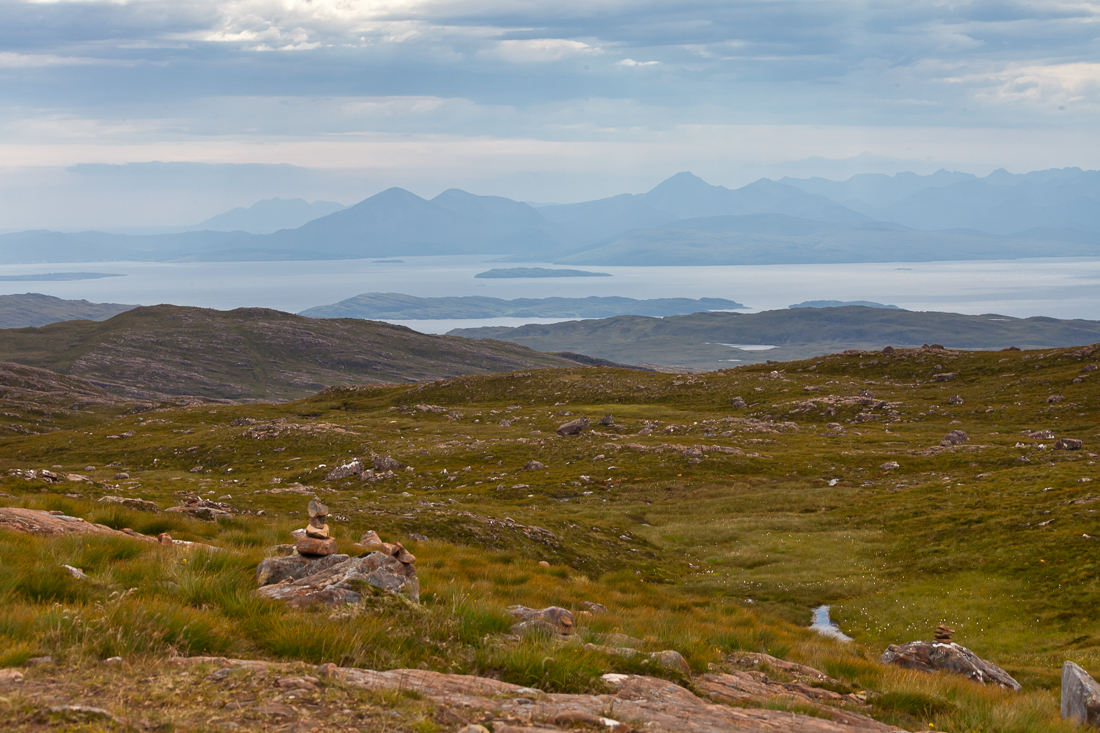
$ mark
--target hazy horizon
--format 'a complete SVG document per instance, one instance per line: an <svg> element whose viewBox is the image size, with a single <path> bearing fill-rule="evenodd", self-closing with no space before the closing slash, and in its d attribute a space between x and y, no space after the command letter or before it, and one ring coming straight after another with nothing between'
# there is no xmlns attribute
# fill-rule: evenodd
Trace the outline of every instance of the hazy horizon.
<svg viewBox="0 0 1100 733"><path fill-rule="evenodd" d="M526 201L565 203L645 191L676 172L689 170L712 183L735 188L762 177L814 176L843 179L855 173L954 170L983 175L1001 166L1014 173L1064 167L1100 168L1100 141L1095 133L1100 84L1095 48L1100 8L1096 3L860 3L790 0L763 3L543 2L393 0L377 3L199 0L184 4L160 0L126 3L90 0L43 3L17 0L0 5L0 197L0 229L184 226L272 196L353 203L394 185L428 198L450 187Z"/></svg>

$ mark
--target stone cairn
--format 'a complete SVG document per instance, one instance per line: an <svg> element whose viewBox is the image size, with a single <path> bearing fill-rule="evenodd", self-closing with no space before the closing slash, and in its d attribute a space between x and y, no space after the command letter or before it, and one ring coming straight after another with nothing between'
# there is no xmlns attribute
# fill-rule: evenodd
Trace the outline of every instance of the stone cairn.
<svg viewBox="0 0 1100 733"><path fill-rule="evenodd" d="M315 498L309 501L308 509L310 517L308 526L304 529L304 535L299 538L295 546L299 555L312 556L326 556L334 554L337 549L337 543L331 536L327 523L328 507Z"/></svg>
<svg viewBox="0 0 1100 733"><path fill-rule="evenodd" d="M955 630L946 626L947 625L940 624L934 632L933 638L934 642L941 643L952 643L952 636Z"/></svg>

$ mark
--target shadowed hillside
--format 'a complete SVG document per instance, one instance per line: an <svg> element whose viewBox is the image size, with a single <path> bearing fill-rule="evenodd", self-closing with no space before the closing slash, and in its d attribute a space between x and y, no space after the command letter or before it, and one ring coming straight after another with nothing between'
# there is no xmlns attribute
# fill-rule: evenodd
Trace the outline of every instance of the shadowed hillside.
<svg viewBox="0 0 1100 733"><path fill-rule="evenodd" d="M134 309L104 322L72 321L42 327L0 331L0 360L40 367L90 380L112 393L138 398L185 395L237 400L284 400L308 395L330 385L404 382L533 367L560 366L577 363L558 356L542 354L511 344L421 334L404 327L362 320L312 319L268 309L248 308L227 311L161 305Z"/></svg>

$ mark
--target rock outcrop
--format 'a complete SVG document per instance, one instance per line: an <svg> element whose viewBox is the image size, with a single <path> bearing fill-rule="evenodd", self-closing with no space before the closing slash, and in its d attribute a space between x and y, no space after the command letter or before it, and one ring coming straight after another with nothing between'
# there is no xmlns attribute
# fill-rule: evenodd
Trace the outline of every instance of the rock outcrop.
<svg viewBox="0 0 1100 733"><path fill-rule="evenodd" d="M1061 687L1061 717L1092 726L1100 728L1100 686L1084 669L1072 662L1066 661L1063 667Z"/></svg>
<svg viewBox="0 0 1100 733"><path fill-rule="evenodd" d="M900 645L892 645L882 654L881 663L927 672L936 672L943 671L963 676L982 684L992 683L1017 692L1021 689L1021 685L1002 669L980 658L970 650L956 643L950 642L945 643L939 642L915 641Z"/></svg>
<svg viewBox="0 0 1100 733"><path fill-rule="evenodd" d="M378 552L373 552L365 556L346 560L299 579L265 586L257 590L257 595L274 600L286 601L296 607L311 605L315 603L335 604L358 603L369 586L402 595L414 603L419 602L419 585L414 566Z"/></svg>

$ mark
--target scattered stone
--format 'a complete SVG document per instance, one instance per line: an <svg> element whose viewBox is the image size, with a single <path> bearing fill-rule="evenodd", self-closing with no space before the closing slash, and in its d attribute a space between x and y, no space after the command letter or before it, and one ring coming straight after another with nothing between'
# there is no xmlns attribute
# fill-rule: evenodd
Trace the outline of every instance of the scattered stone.
<svg viewBox="0 0 1100 733"><path fill-rule="evenodd" d="M881 353L885 355L890 355L896 352L895 348L891 346L888 346L883 348Z"/></svg>
<svg viewBox="0 0 1100 733"><path fill-rule="evenodd" d="M481 725L475 724L471 724L463 727L458 730L457 733L490 733L489 729Z"/></svg>
<svg viewBox="0 0 1100 733"><path fill-rule="evenodd" d="M1070 661L1066 661L1063 667L1061 687L1061 718L1100 728L1100 685L1081 667Z"/></svg>
<svg viewBox="0 0 1100 733"><path fill-rule="evenodd" d="M0 685L7 684L19 684L23 682L24 675L20 671L12 669L0 669Z"/></svg>
<svg viewBox="0 0 1100 733"><path fill-rule="evenodd" d="M358 458L350 462L337 467L331 470L325 477L324 481L334 481L358 476L363 473L364 468L362 463Z"/></svg>
<svg viewBox="0 0 1100 733"><path fill-rule="evenodd" d="M43 656L41 657L35 657L27 659L22 666L32 667L53 665L54 661L53 656Z"/></svg>
<svg viewBox="0 0 1100 733"><path fill-rule="evenodd" d="M542 560L543 561L539 561L538 565L543 568L547 568L551 567L550 563L548 561Z"/></svg>
<svg viewBox="0 0 1100 733"><path fill-rule="evenodd" d="M889 461L880 465L880 469L887 470L892 470L900 468L900 464L896 461Z"/></svg>
<svg viewBox="0 0 1100 733"><path fill-rule="evenodd" d="M1052 447L1056 450L1080 450L1083 446L1083 441L1079 439L1065 438L1061 438L1056 441Z"/></svg>
<svg viewBox="0 0 1100 733"><path fill-rule="evenodd" d="M1065 399L1065 397L1059 394L1051 395L1046 399L1047 404L1054 404L1063 402Z"/></svg>
<svg viewBox="0 0 1100 733"><path fill-rule="evenodd" d="M731 399L731 409L744 409L748 406L745 400L740 396L736 396Z"/></svg>
<svg viewBox="0 0 1100 733"><path fill-rule="evenodd" d="M956 373L941 373L933 375L931 381L936 382L944 382L953 380L959 375Z"/></svg>
<svg viewBox="0 0 1100 733"><path fill-rule="evenodd" d="M940 442L940 446L951 446L968 442L968 436L964 431L956 429L947 434Z"/></svg>
<svg viewBox="0 0 1100 733"><path fill-rule="evenodd" d="M197 465L188 470L191 473L199 473L203 471L205 467L201 465Z"/></svg>
<svg viewBox="0 0 1100 733"><path fill-rule="evenodd" d="M102 660L102 664L109 665L116 665L121 664L123 660L121 656L114 656Z"/></svg>
<svg viewBox="0 0 1100 733"><path fill-rule="evenodd" d="M163 510L169 513L183 513L204 521L215 521L221 518L231 516L236 510L231 506L225 503L202 499L194 495L184 497L183 504Z"/></svg>
<svg viewBox="0 0 1100 733"><path fill-rule="evenodd" d="M614 419L612 414L606 414L596 423L601 426L610 426L614 425Z"/></svg>
<svg viewBox="0 0 1100 733"><path fill-rule="evenodd" d="M967 648L952 642L947 643L919 641L899 645L890 645L883 655L880 662L910 669L927 672L943 671L963 676L981 684L992 683L1017 692L1021 689L1020 684L1002 669L980 658Z"/></svg>
<svg viewBox="0 0 1100 733"><path fill-rule="evenodd" d="M417 542L423 542L430 541L428 537L422 534L418 533L410 533L409 538Z"/></svg>
<svg viewBox="0 0 1100 733"><path fill-rule="evenodd" d="M80 580L88 580L88 577L82 570L69 565L61 565L61 568L68 572L73 578Z"/></svg>
<svg viewBox="0 0 1100 733"><path fill-rule="evenodd" d="M119 472L114 475L114 480L124 480L130 478L129 474L125 472Z"/></svg>
<svg viewBox="0 0 1100 733"><path fill-rule="evenodd" d="M1084 373L1097 371L1100 367L1096 364L1089 364L1082 367L1080 371Z"/></svg>
<svg viewBox="0 0 1100 733"><path fill-rule="evenodd" d="M1051 440L1055 438L1055 434L1050 430L1041 430L1028 433L1028 439L1049 439Z"/></svg>
<svg viewBox="0 0 1100 733"><path fill-rule="evenodd" d="M960 405L964 404L964 400L961 395L955 394L957 395L953 395L947 399L948 404L955 405Z"/></svg>
<svg viewBox="0 0 1100 733"><path fill-rule="evenodd" d="M603 605L595 602L587 601L583 601L578 604L592 614L607 613L607 608Z"/></svg>
<svg viewBox="0 0 1100 733"><path fill-rule="evenodd" d="M158 505L150 501L130 497L104 496L97 501L100 503L118 504L133 510L152 513L159 513L160 509Z"/></svg>
<svg viewBox="0 0 1100 733"><path fill-rule="evenodd" d="M527 462L524 466L522 470L526 471L541 470L545 468L545 466L542 462L532 459Z"/></svg>
<svg viewBox="0 0 1100 733"><path fill-rule="evenodd" d="M290 532L291 537L296 540L303 539L306 535L306 529L295 529Z"/></svg>
<svg viewBox="0 0 1100 733"><path fill-rule="evenodd" d="M369 530L361 536L358 543L368 552L381 551L384 544L377 533L373 530Z"/></svg>
<svg viewBox="0 0 1100 733"><path fill-rule="evenodd" d="M337 549L337 544L335 539L329 538L322 539L307 536L299 539L295 546L297 552L301 555L326 556L335 554Z"/></svg>
<svg viewBox="0 0 1100 733"><path fill-rule="evenodd" d="M560 436L568 436L580 434L589 427L589 421L587 417L581 417L577 419L563 424L558 427L556 431Z"/></svg>
<svg viewBox="0 0 1100 733"><path fill-rule="evenodd" d="M340 554L333 554L318 556L303 555L299 554L280 557L270 557L263 560L257 567L257 583L260 587L289 580L297 580L327 569L344 562L350 559L348 555Z"/></svg>
<svg viewBox="0 0 1100 733"><path fill-rule="evenodd" d="M83 468L86 472L92 472L96 470L96 467L92 465L88 465Z"/></svg>

